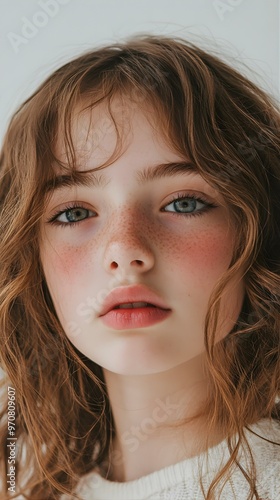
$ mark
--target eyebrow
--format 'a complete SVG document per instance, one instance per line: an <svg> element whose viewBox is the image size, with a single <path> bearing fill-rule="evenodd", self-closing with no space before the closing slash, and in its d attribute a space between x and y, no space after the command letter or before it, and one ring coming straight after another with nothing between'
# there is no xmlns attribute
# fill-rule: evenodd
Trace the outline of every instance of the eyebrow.
<svg viewBox="0 0 280 500"><path fill-rule="evenodd" d="M76 171L71 175L59 175L47 181L44 186L43 192L47 193L66 188L78 186L91 187L99 187L103 188L109 184L110 180L103 174L97 174L91 171ZM178 161L180 162L164 163L154 166L147 167L136 173L136 178L140 186L141 185L154 180L166 177L174 177L180 175L185 175L191 173L199 175L198 169L193 163L186 161Z"/></svg>

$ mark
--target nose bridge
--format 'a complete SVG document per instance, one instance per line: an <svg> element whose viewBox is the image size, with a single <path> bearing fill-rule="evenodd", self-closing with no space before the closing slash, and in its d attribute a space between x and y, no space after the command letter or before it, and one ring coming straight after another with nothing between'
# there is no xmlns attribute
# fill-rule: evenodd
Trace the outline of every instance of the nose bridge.
<svg viewBox="0 0 280 500"><path fill-rule="evenodd" d="M111 214L107 229L110 234L115 238L121 237L122 239L129 238L130 240L142 238L146 235L149 227L149 217L147 217L147 213L144 208L140 203L135 203L132 199L131 203L127 203L126 205L121 205L114 210Z"/></svg>

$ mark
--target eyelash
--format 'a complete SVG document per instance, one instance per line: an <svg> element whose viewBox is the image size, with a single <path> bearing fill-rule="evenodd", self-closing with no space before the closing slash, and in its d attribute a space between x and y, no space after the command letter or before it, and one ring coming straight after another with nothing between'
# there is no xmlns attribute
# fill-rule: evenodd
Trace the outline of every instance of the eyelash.
<svg viewBox="0 0 280 500"><path fill-rule="evenodd" d="M176 194L163 208L170 205L176 201L180 201L180 200L189 198L205 204L206 206L198 211L193 213L176 212L166 211L163 210L164 213L168 213L173 215L183 217L181 216L190 217L200 216L204 213L213 208L218 208L214 203L209 202L201 196L197 196L193 194L188 194ZM70 210L78 209L82 209L89 210L80 204L73 203L65 206L63 210L60 210L53 214L50 219L47 220L47 223L64 227L72 227L76 226L80 223L85 221L87 218L79 221L73 222L69 222L67 223L58 221L57 218L61 215Z"/></svg>
<svg viewBox="0 0 280 500"><path fill-rule="evenodd" d="M78 204L74 203L66 206L65 206L63 210L60 210L56 212L52 215L50 219L47 220L47 223L62 227L74 227L78 225L79 223L83 222L88 219L79 220L81 221L64 223L57 220L58 217L66 212L70 210L78 209L82 209L87 210L82 204Z"/></svg>
<svg viewBox="0 0 280 500"><path fill-rule="evenodd" d="M172 215L179 216L191 217L200 216L204 213L213 208L217 208L219 206L215 204L208 201L202 196L198 196L194 194L180 193L182 194L177 194L172 198L170 202L166 204L164 208L169 205L175 202L176 201L180 201L180 200L189 198L205 204L205 207L194 213L174 212L167 211L167 213L171 213Z"/></svg>

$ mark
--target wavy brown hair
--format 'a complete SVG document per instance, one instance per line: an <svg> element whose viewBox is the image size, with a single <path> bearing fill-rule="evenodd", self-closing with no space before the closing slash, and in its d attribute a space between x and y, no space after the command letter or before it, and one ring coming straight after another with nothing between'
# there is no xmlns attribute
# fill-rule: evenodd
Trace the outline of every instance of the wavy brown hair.
<svg viewBox="0 0 280 500"><path fill-rule="evenodd" d="M272 97L216 56L180 38L145 34L132 37L122 42L99 47L74 59L55 71L14 114L5 137L0 160L0 203L1 217L0 250L1 274L0 339L1 345L0 361L5 374L2 384L1 412L0 417L2 498L10 498L6 489L7 459L7 384L15 388L16 398L17 472L22 478L22 492L28 500L57 500L62 493L72 494L81 476L101 466L107 459L111 440L115 429L102 369L76 349L65 334L58 320L41 267L39 248L39 228L46 198L44 186L53 182L55 164L77 176L75 152L71 134L71 124L78 105L91 109L102 102L107 105L116 127L111 105L114 98L138 107L149 107L160 131L175 150L192 161L203 178L224 196L238 231L232 263L211 294L205 325L205 343L212 390L203 408L210 430L218 425L226 433L231 456L225 467L217 473L205 495L206 500L214 499L216 488L237 463L239 447L247 442L243 429L263 418L280 420L280 297L280 112ZM215 333L218 322L221 297L228 284L241 270L245 285L245 296L240 315L233 330L221 341L215 344ZM258 498L253 458L248 448L252 469L242 471L250 486L250 499ZM67 162L63 163L54 153L59 131L62 135L67 153ZM237 434L240 440L233 445L231 438Z"/></svg>

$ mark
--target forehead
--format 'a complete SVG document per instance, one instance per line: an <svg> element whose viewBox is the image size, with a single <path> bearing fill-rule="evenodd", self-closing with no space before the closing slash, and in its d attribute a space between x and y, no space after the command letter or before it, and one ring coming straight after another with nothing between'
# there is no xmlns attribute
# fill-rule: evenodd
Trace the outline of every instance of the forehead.
<svg viewBox="0 0 280 500"><path fill-rule="evenodd" d="M142 148L141 154L145 157L145 143L152 143L154 149L159 149L168 151L174 149L171 144L167 145L166 140L161 131L161 127L156 115L156 111L150 107L146 106L140 108L128 100L114 98L108 107L108 102L103 102L93 107L87 106L85 103L81 104L74 109L69 130L69 134L75 156L77 169L95 168L106 162L117 150L121 155L129 148L138 147ZM55 154L59 161L66 162L69 158L69 141L60 125L55 149Z"/></svg>

